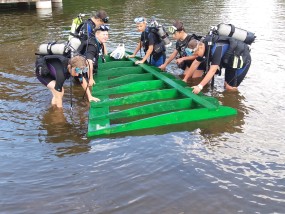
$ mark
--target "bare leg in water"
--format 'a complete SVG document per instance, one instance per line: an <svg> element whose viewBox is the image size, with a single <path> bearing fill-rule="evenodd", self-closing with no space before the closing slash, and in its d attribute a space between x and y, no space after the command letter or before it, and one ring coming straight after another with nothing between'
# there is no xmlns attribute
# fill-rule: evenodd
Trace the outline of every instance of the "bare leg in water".
<svg viewBox="0 0 285 214"><path fill-rule="evenodd" d="M51 92L53 96L51 102L51 104L57 106L55 107L62 108L63 106L62 101L64 93L64 91L63 87L61 92L59 92L54 89L55 85L56 82L54 80L50 82L47 86Z"/></svg>

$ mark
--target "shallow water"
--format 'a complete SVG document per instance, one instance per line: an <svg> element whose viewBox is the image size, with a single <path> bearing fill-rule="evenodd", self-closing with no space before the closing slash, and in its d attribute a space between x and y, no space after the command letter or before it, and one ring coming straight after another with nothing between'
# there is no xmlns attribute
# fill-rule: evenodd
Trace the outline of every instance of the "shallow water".
<svg viewBox="0 0 285 214"><path fill-rule="evenodd" d="M86 0L82 2L72 0L63 2L63 7L47 11L40 11L33 8L18 8L0 9L1 24L0 51L0 174L0 213L180 213L285 213L285 155L284 136L285 108L284 104L285 76L283 69L285 65L285 44L282 39L285 32L285 0L261 1L220 1L174 1L94 1ZM257 36L256 42L252 45L252 65L247 76L239 88L239 92L231 93L223 91L223 77L217 77L214 90L206 89L205 93L218 99L222 104L236 108L239 112L236 117L147 130L116 136L110 138L86 139L87 123L89 106L82 98L83 93L78 85L73 87L73 111L70 110L70 92L68 80L65 86L64 111L53 110L50 105L51 96L46 88L41 85L34 76L35 51L40 43L56 40L66 40L71 19L80 12L88 13L99 8L105 9L111 17L110 41L107 46L112 50L123 41L130 51L134 50L139 35L136 31L132 21L137 16L155 16L168 27L177 18L183 20L187 31L205 35L211 26L221 22L232 23L237 26L254 32ZM180 74L173 63L168 69L175 74Z"/></svg>

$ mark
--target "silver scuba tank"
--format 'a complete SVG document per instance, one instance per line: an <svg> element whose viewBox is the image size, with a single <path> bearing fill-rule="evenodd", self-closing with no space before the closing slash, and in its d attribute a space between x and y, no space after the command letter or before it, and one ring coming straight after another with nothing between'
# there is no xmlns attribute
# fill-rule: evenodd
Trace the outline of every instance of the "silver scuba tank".
<svg viewBox="0 0 285 214"><path fill-rule="evenodd" d="M66 44L60 43L62 44L53 43L49 43L47 44L41 44L39 47L38 53L44 55L53 55L51 54L58 55L63 55L65 53L66 49Z"/></svg>
<svg viewBox="0 0 285 214"><path fill-rule="evenodd" d="M254 33L244 30L240 28L238 28L231 24L226 24L222 23L218 25L216 29L219 35L231 37L250 45L255 39L256 35L255 37Z"/></svg>
<svg viewBox="0 0 285 214"><path fill-rule="evenodd" d="M157 22L153 16L152 18L150 24L152 27L156 27L157 29L157 33L158 35L164 43L165 45L165 47L169 47L173 44L172 43L169 39L168 36L169 36L162 25Z"/></svg>
<svg viewBox="0 0 285 214"><path fill-rule="evenodd" d="M69 47L72 52L73 52L77 50L81 44L81 42L79 38L73 37L72 37L69 42L68 45L68 49Z"/></svg>
<svg viewBox="0 0 285 214"><path fill-rule="evenodd" d="M170 47L172 44L173 43L169 40L168 35L165 30L163 26L162 25L158 25L157 27L158 31L159 32L157 32L160 37L164 43L165 45L165 47Z"/></svg>

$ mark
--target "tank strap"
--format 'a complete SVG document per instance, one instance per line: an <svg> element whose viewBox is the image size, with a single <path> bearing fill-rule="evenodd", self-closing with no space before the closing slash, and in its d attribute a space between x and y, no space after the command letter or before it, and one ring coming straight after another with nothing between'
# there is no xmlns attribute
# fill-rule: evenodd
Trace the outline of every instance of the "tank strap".
<svg viewBox="0 0 285 214"><path fill-rule="evenodd" d="M232 37L235 31L235 26L232 24L230 24L231 28L231 31L229 35L227 36Z"/></svg>
<svg viewBox="0 0 285 214"><path fill-rule="evenodd" d="M47 45L47 52L50 56L51 55L53 54L51 50L51 48L55 43L56 45L56 41L54 42L49 42Z"/></svg>

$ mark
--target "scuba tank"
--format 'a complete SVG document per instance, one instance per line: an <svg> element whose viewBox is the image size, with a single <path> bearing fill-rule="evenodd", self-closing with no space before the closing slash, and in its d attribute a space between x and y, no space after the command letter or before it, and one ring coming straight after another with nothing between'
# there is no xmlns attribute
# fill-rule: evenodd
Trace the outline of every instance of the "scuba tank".
<svg viewBox="0 0 285 214"><path fill-rule="evenodd" d="M75 37L72 37L69 42L61 43L51 42L46 44L42 44L39 46L37 54L40 55L69 55L70 53L72 54L78 50L81 44L81 40Z"/></svg>
<svg viewBox="0 0 285 214"><path fill-rule="evenodd" d="M73 37L69 40L68 47L71 51L72 52L77 51L75 50L79 50L78 49L81 44L81 42L79 38Z"/></svg>
<svg viewBox="0 0 285 214"><path fill-rule="evenodd" d="M156 32L157 34L164 43L165 47L170 47L172 44L173 43L169 40L168 36L169 36L162 25L158 23L154 17L152 17L150 21L150 25L151 27L155 27L156 28Z"/></svg>
<svg viewBox="0 0 285 214"><path fill-rule="evenodd" d="M84 17L88 14L82 14L80 13L77 17L72 20L72 23L70 33L68 40L69 40L77 34L76 29L77 31L77 29L80 25L83 22L82 17Z"/></svg>
<svg viewBox="0 0 285 214"><path fill-rule="evenodd" d="M249 45L254 41L256 37L254 34L254 33L244 30L240 28L238 28L231 24L226 24L220 23L222 24L217 25L216 29L215 29L218 35L226 36L234 38L245 43Z"/></svg>
<svg viewBox="0 0 285 214"><path fill-rule="evenodd" d="M53 42L51 43L46 44L42 44L39 46L38 53L38 54L43 55L63 55L68 52L67 48L67 45L65 43L57 44L55 43L57 42Z"/></svg>

